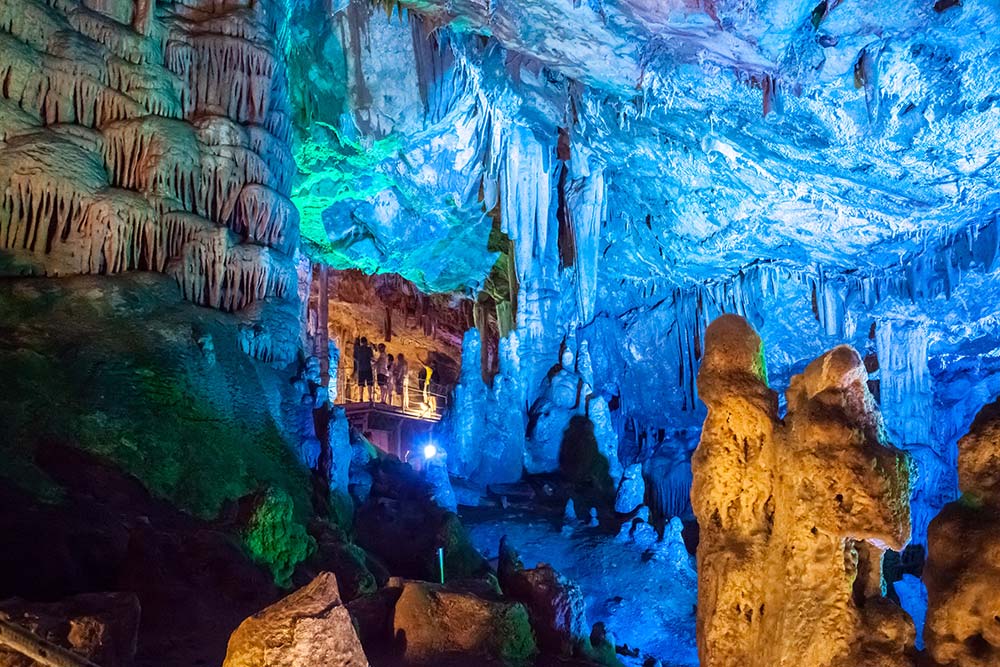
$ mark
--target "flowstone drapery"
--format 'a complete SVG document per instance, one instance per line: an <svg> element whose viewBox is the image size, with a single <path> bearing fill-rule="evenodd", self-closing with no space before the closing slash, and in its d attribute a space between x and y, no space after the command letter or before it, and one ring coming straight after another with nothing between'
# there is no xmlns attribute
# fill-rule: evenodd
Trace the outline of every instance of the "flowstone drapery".
<svg viewBox="0 0 1000 667"><path fill-rule="evenodd" d="M295 299L296 272L291 259L298 240L298 215L287 197L294 167L289 148L289 127L283 58L286 12L281 2L205 2L193 0L157 4L119 0L107 2L8 0L0 6L0 188L0 251L4 251L0 274L41 275L110 274L133 270L163 271L175 277L185 297L195 303L231 311L268 298Z"/></svg>
<svg viewBox="0 0 1000 667"><path fill-rule="evenodd" d="M702 438L693 460L692 504L700 525L698 631L699 654L705 667L800 667L907 666L914 635L913 623L900 609L882 597L881 562L885 548L902 549L909 539L909 472L906 456L886 443L880 415L866 385L867 374L858 353L844 345L826 353L793 378L788 394L788 413L783 422L777 415L777 395L768 387L761 340L744 319L727 314L709 325L705 339L705 355L698 379L699 394L708 407Z"/></svg>

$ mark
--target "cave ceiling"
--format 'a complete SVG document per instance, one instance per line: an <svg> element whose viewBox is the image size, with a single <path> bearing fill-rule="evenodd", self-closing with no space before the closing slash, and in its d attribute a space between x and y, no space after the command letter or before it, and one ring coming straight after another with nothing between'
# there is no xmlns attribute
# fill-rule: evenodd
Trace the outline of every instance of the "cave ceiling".
<svg viewBox="0 0 1000 667"><path fill-rule="evenodd" d="M526 178L555 178L560 132L569 148L571 178L600 168L604 172L606 217L601 232L601 275L611 280L660 281L677 286L722 279L760 261L878 274L966 229L984 227L996 213L1000 144L1000 11L994 2L822 2L689 2L528 0L420 2L390 6L349 5L322 10L297 7L300 50L291 57L292 79L299 77L300 202L306 231L334 265L404 273L430 290L478 287L496 256L487 250L490 175L514 159ZM542 159L498 147L508 126L526 129L542 145Z"/></svg>

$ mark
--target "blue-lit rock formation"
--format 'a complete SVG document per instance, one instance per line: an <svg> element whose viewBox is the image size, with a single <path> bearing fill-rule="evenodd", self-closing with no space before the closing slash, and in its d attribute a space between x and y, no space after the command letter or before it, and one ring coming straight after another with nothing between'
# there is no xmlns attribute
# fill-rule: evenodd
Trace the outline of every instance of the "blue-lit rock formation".
<svg viewBox="0 0 1000 667"><path fill-rule="evenodd" d="M1000 12L994 0L387 0L0 0L0 361L16 396L0 396L0 491L52 500L63 490L40 459L53 441L130 473L152 498L213 522L282 583L310 581L330 553L346 554L354 594L367 593L390 576L350 542L353 513L347 490L375 516L413 517L392 488L395 478L330 401L338 386L337 341L362 327L393 338L392 309L419 302L425 334L437 312L451 319L432 351L463 363L435 438L443 452L430 470L447 539L459 501L493 495L506 509L526 471L548 502L559 472L598 491L578 508L604 531L609 516L650 519L622 535L659 558L652 525L670 521L671 560L678 563L681 519L692 529L692 456L707 418L696 385L708 324L723 314L740 315L760 334L776 402L765 410L774 423L795 418L793 381L827 350L850 345L856 393L877 401L882 431L869 440L894 443L909 454L913 550L895 557L897 573L917 574L930 520L959 496L957 442L980 409L1000 395L1000 222ZM354 311L330 314L331 288L355 282L360 273L383 275L357 287ZM401 532L387 529L371 542L392 555ZM920 587L906 579L899 595L919 609ZM417 572L433 574L434 547L428 542ZM673 619L689 617L689 597L676 595ZM158 542L148 551L186 564ZM432 589L402 583L414 596Z"/></svg>
<svg viewBox="0 0 1000 667"><path fill-rule="evenodd" d="M703 415L694 383L705 325L723 311L747 316L768 343L768 364L777 387L825 349L848 342L864 353L893 440L911 451L920 471L914 485L914 539L922 544L929 517L955 494L955 441L978 408L1000 389L994 376L997 210L1000 56L997 9L988 2L823 3L789 2L622 3L521 0L500 3L417 1L389 5L384 12L354 1L326 8L299 1L294 12L290 68L301 178L292 197L301 208L306 244L335 265L401 273L428 289L500 290L495 319L502 333L515 323L526 404L531 406L568 333L591 344L595 393L616 406L610 415L627 464L665 450L688 452Z"/></svg>

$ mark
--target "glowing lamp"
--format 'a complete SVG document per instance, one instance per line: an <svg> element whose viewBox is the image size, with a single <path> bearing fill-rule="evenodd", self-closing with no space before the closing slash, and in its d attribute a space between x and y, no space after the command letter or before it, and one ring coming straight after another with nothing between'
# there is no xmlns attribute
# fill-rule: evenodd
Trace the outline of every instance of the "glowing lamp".
<svg viewBox="0 0 1000 667"><path fill-rule="evenodd" d="M428 444L424 446L423 451L424 458L429 460L435 457L437 453L437 447L433 444Z"/></svg>

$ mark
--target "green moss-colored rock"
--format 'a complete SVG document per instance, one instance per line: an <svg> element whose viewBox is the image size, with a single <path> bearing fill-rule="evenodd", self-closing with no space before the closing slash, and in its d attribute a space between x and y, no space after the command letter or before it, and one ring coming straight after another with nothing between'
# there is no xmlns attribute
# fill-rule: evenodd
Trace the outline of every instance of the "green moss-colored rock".
<svg viewBox="0 0 1000 667"><path fill-rule="evenodd" d="M519 665L527 663L537 652L537 647L526 608L520 604L515 604L510 607L500 620L498 631L498 640L500 644L500 657L507 665Z"/></svg>
<svg viewBox="0 0 1000 667"><path fill-rule="evenodd" d="M296 565L305 560L316 549L316 542L294 518L294 504L287 492L278 488L272 488L267 491L258 502L243 534L243 541L254 560L267 566L272 572L277 583L285 587L289 584Z"/></svg>
<svg viewBox="0 0 1000 667"><path fill-rule="evenodd" d="M131 274L114 277L83 277L63 279L5 279L0 286L0 454L0 475L37 496L57 503L62 489L35 464L35 449L40 443L54 441L96 454L139 479L151 493L200 518L215 518L226 503L269 488L282 490L288 499L284 536L293 541L277 550L288 555L302 553L302 526L311 513L309 473L298 457L300 397L293 384L296 367L275 368L244 355L237 339L239 317L185 303L170 278L149 274Z"/></svg>

